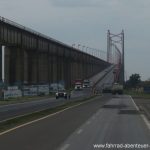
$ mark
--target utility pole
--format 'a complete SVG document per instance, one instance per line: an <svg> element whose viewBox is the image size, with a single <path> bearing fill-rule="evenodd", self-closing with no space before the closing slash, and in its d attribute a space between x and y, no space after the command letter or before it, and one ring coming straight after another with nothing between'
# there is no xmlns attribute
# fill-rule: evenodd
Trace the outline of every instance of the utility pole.
<svg viewBox="0 0 150 150"><path fill-rule="evenodd" d="M124 61L124 30L122 30L122 77L123 83L123 85L125 80L124 79L124 72L125 68Z"/></svg>

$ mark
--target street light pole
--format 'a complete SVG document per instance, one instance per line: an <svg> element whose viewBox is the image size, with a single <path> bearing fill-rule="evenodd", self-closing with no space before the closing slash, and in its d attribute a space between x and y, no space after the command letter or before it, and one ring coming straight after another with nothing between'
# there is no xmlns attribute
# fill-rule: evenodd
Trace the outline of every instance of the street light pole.
<svg viewBox="0 0 150 150"><path fill-rule="evenodd" d="M84 50L85 46L82 46L82 52Z"/></svg>
<svg viewBox="0 0 150 150"><path fill-rule="evenodd" d="M82 45L78 44L78 50L79 48L79 47Z"/></svg>
<svg viewBox="0 0 150 150"><path fill-rule="evenodd" d="M90 47L86 47L86 53L88 53L87 49Z"/></svg>
<svg viewBox="0 0 150 150"><path fill-rule="evenodd" d="M124 66L124 30L122 30L122 70L123 68L122 72L123 71L122 75L122 79L123 81L122 81L124 85L124 69L125 69Z"/></svg>

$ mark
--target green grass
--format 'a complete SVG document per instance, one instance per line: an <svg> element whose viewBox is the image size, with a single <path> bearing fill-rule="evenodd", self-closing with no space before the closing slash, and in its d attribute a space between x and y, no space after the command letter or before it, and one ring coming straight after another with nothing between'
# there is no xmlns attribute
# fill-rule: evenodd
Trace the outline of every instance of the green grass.
<svg viewBox="0 0 150 150"><path fill-rule="evenodd" d="M97 96L91 96L91 97L80 99L82 100L76 101L69 101L65 104L57 107L48 109L33 113L19 117L17 117L13 119L8 120L0 123L0 132L2 132L12 128L20 125L34 120L45 116L48 115L55 113L66 108L68 108L75 105L80 103L91 99Z"/></svg>
<svg viewBox="0 0 150 150"><path fill-rule="evenodd" d="M130 95L134 98L141 98L150 99L150 94L142 92L138 92L133 90L124 90L124 93Z"/></svg>

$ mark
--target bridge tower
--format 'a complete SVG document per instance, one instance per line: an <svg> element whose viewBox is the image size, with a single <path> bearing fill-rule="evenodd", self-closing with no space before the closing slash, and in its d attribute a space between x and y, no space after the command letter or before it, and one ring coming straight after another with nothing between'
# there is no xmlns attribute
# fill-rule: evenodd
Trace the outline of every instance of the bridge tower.
<svg viewBox="0 0 150 150"><path fill-rule="evenodd" d="M119 82L123 84L124 84L124 33L123 29L122 32L118 34L114 34L110 33L110 30L108 30L107 35L107 62L108 62L115 65L115 69L114 73L115 79L114 77L115 82Z"/></svg>

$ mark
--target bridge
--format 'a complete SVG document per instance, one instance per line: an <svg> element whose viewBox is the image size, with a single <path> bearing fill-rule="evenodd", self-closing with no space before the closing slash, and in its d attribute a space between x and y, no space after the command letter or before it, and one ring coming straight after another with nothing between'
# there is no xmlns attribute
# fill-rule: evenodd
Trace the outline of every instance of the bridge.
<svg viewBox="0 0 150 150"><path fill-rule="evenodd" d="M113 41L110 33L108 33L110 37L109 36L108 40L107 61L103 60L98 57L88 53L82 51L77 48L68 45L49 37L38 32L7 19L0 16L0 60L2 60L2 46L4 50L4 82L9 85L13 85L19 83L22 85L26 84L30 85L34 84L57 83L61 81L65 82L65 87L70 88L74 80L79 78L82 79L86 79L91 77L100 72L109 66L113 63L118 67L116 73L116 80L120 80L120 69L122 73L124 69L121 67L123 63L123 59L122 54L117 46L114 44L116 48L115 51L115 56L113 51L111 47ZM2 62L0 65L0 72L2 69ZM2 78L2 71L0 75L1 80ZM124 33L121 33L121 39ZM124 80L122 74L122 81ZM122 38L121 41L125 41ZM111 60L113 56L113 61Z"/></svg>

